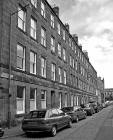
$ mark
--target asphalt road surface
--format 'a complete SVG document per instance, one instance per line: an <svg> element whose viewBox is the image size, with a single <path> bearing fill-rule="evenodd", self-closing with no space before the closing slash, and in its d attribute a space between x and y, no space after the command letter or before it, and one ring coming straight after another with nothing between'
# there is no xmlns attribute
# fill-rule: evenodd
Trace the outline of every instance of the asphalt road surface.
<svg viewBox="0 0 113 140"><path fill-rule="evenodd" d="M55 137L51 137L48 133L40 133L33 135L29 137L28 138L25 134L20 136L7 138L6 140L39 140L113 140L113 106L108 106L110 107L105 108L98 113L97 113L92 116L78 122L79 123L74 123L72 124L72 128L67 128L60 130L62 131L57 132L57 135Z"/></svg>

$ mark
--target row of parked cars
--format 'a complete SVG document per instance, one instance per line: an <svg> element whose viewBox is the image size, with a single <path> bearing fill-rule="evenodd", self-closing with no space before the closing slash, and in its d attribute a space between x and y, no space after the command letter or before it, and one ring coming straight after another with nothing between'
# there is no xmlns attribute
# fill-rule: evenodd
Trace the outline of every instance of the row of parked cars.
<svg viewBox="0 0 113 140"><path fill-rule="evenodd" d="M86 105L81 104L83 105L79 106L69 107L64 107L61 109L54 108L50 109L44 109L31 111L30 113L25 116L22 122L22 128L24 132L28 135L35 132L48 132L52 135L50 136L55 136L58 130L65 127L69 127L69 129L72 125L72 122L77 122L82 119L84 119L88 116L86 115L91 115L95 113L96 112L100 111L102 109L101 106L100 106L95 103L90 103Z"/></svg>

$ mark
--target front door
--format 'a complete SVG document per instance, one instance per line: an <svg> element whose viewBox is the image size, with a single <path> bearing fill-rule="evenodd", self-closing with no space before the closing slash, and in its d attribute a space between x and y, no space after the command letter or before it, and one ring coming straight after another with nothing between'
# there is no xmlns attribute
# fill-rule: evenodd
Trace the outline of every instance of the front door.
<svg viewBox="0 0 113 140"><path fill-rule="evenodd" d="M51 108L54 108L55 106L55 91L51 91Z"/></svg>

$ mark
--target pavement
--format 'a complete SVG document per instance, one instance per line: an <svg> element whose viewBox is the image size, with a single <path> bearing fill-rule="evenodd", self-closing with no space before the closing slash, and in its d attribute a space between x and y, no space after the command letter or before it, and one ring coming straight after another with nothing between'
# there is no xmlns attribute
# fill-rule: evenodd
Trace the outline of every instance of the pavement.
<svg viewBox="0 0 113 140"><path fill-rule="evenodd" d="M0 136L0 139L10 138L8 137L13 137L21 135L25 134L24 133L22 129L21 130L21 125L19 125L17 126L9 128L11 129L7 128L3 129L4 130L4 134L1 138Z"/></svg>

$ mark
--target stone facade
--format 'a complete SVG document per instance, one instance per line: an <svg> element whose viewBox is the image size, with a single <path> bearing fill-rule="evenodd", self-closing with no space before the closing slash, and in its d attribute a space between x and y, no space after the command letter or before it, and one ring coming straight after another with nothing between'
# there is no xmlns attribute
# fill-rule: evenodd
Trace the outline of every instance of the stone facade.
<svg viewBox="0 0 113 140"><path fill-rule="evenodd" d="M45 18L41 15L41 0L37 0L37 5L36 9L29 1L30 6L25 6L28 4L28 0L22 1L24 0L1 0L0 3L0 55L0 114L0 118L3 122L7 122L8 118L8 111L12 112L11 113L11 122L15 122L15 121L20 119L26 113L30 112L30 89L32 88L36 89L36 109L42 108L41 102L42 102L41 92L42 90L46 91L46 108L57 107L61 107L67 105L67 106L74 105L79 105L82 103L87 103L90 98L97 100L96 92L97 84L97 73L93 67L90 62L87 54L82 50L82 46L78 44L77 38L70 34L69 30L65 26L51 7L46 0L42 1L45 6L45 11L46 13ZM25 48L25 70L21 70L17 68L17 45L19 44ZM18 26L18 15L17 11L19 6L23 7L26 13L26 20L25 31L21 30ZM23 113L17 113L18 107L17 100L17 94L19 87L23 87L25 90L25 96L23 102L24 106ZM30 74L30 51L36 52L36 74ZM36 39L33 39L30 35L30 26L31 17L36 20ZM41 76L41 57L44 57L46 60L46 78ZM41 30L42 26L46 32L46 48L41 43ZM55 81L51 80L51 65L53 62L55 65ZM55 52L51 52L51 36L55 37ZM59 82L58 70L59 66L61 68L62 82ZM54 18L54 28L51 27L51 22L50 15L53 14ZM60 36L57 32L57 23L59 22L61 29L61 33ZM58 42L61 46L61 57L58 56ZM63 60L63 47L66 51L66 60ZM9 65L11 62L10 83L10 88L9 85ZM66 83L65 85L64 80L63 73L64 71L66 71ZM8 110L9 102L9 91L10 93L10 110ZM63 29L65 32L65 41L63 38ZM70 63L70 55L72 59ZM71 45L70 45L69 40L71 40ZM12 56L9 59L9 54ZM11 24L9 23L11 18ZM11 54L9 51L11 48Z"/></svg>

